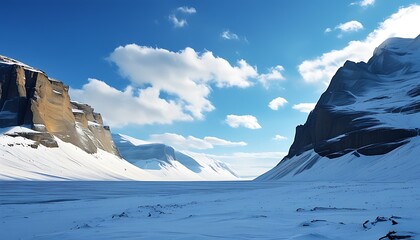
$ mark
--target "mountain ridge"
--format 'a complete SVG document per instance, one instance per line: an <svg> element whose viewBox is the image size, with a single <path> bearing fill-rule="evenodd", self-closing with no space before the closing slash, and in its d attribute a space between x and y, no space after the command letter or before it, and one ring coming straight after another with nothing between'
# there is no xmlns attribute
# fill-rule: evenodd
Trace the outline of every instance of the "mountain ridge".
<svg viewBox="0 0 420 240"><path fill-rule="evenodd" d="M153 143L141 140L122 134L113 134L113 139L120 152L122 157L132 164L157 176L165 176L169 179L186 180L190 179L203 180L233 180L238 178L237 176L226 164L198 153L179 151L168 145L161 143Z"/></svg>
<svg viewBox="0 0 420 240"><path fill-rule="evenodd" d="M295 179L299 175L311 175L315 180L314 167L321 161L340 161L342 157L350 161L355 158L375 156L380 157L402 148L406 145L416 141L420 133L419 129L420 125L420 35L415 39L392 38L387 40L376 48L372 56L367 63L363 62L355 63L347 60L342 67L338 69L326 91L322 94L314 109L309 115L305 124L297 126L295 138L287 156L274 168L261 176L257 179L281 179L286 178ZM357 169L349 169L349 171L357 171ZM364 176L367 178L375 176Z"/></svg>

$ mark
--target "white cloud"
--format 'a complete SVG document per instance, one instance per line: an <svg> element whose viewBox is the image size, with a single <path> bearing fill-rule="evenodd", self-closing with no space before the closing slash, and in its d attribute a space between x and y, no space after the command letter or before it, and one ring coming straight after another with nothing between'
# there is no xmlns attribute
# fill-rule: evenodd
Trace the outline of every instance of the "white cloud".
<svg viewBox="0 0 420 240"><path fill-rule="evenodd" d="M289 102L284 98L280 97L278 97L276 98L271 101L270 102L268 106L270 108L273 110L278 110L278 108L283 106Z"/></svg>
<svg viewBox="0 0 420 240"><path fill-rule="evenodd" d="M184 149L208 149L213 148L212 144L209 143L203 140L192 136L184 137L184 136L172 133L166 133L162 134L151 134L148 140L150 142L163 143L171 146L177 149L183 150Z"/></svg>
<svg viewBox="0 0 420 240"><path fill-rule="evenodd" d="M336 28L337 29L341 30L343 32L356 32L364 28L362 24L360 22L353 20L351 21L337 25Z"/></svg>
<svg viewBox="0 0 420 240"><path fill-rule="evenodd" d="M196 9L194 7L182 6L184 7L179 7L178 6L177 11L188 14L192 14L196 13Z"/></svg>
<svg viewBox="0 0 420 240"><path fill-rule="evenodd" d="M297 104L294 104L292 108L301 112L306 113L310 113L315 107L316 103L301 103Z"/></svg>
<svg viewBox="0 0 420 240"><path fill-rule="evenodd" d="M327 33L332 32L332 29L330 28L326 28L324 31L324 33Z"/></svg>
<svg viewBox="0 0 420 240"><path fill-rule="evenodd" d="M246 128L253 129L259 129L261 128L256 117L251 115L240 115L242 116L234 115L227 115L225 122L230 126L234 128L237 128L241 126Z"/></svg>
<svg viewBox="0 0 420 240"><path fill-rule="evenodd" d="M215 137L207 136L203 138L205 139L204 140L209 143L213 145L214 146L224 146L229 147L242 146L246 146L247 144L247 143L242 141L238 142L234 142L222 139Z"/></svg>
<svg viewBox="0 0 420 240"><path fill-rule="evenodd" d="M82 89L70 89L71 99L82 102L86 102L93 106L97 112L101 113L104 119L105 123L114 127L122 127L129 124L168 124L174 121L191 121L194 119L191 116L183 112L183 106L178 102L170 100L166 100L159 98L159 92L154 88L149 87L144 89L136 90L129 86L123 92L108 85L104 82L96 79L89 79L89 82L83 85Z"/></svg>
<svg viewBox="0 0 420 240"><path fill-rule="evenodd" d="M240 177L244 178L248 178L252 179L266 172L272 168L280 162L287 154L286 152L237 152L232 154L218 155L204 154L207 156L215 159L220 161L228 163L235 171Z"/></svg>
<svg viewBox="0 0 420 240"><path fill-rule="evenodd" d="M276 136L272 139L278 141L282 141L287 139L287 137L279 135L274 135Z"/></svg>
<svg viewBox="0 0 420 240"><path fill-rule="evenodd" d="M179 16L176 16L180 14L172 14L168 17L170 21L171 22L172 22L175 28L180 28L185 27L188 23L186 19L184 18L180 18ZM194 14L197 12L195 8L186 6L182 6L184 7L178 7L176 10L176 12L183 14L185 18L185 14L186 15Z"/></svg>
<svg viewBox="0 0 420 240"><path fill-rule="evenodd" d="M183 106L184 112L191 114L194 118L203 119L203 113L213 111L214 107L208 99L210 92L210 85L213 84L220 88L225 87L235 87L246 88L253 84L251 79L256 78L258 75L256 68L251 66L244 60L239 60L236 65L232 65L226 60L222 58L214 56L212 52L208 51L201 53L196 52L194 49L188 47L183 50L178 52L174 52L164 49L141 46L132 44L116 48L108 59L117 65L122 76L127 78L136 86L150 86L157 91L166 93L173 97L178 104Z"/></svg>
<svg viewBox="0 0 420 240"><path fill-rule="evenodd" d="M169 20L173 23L174 27L179 28L185 27L187 25L187 21L184 19L179 19L173 14L171 15L169 15Z"/></svg>
<svg viewBox="0 0 420 240"><path fill-rule="evenodd" d="M278 65L274 67L269 69L269 72L265 74L261 74L258 78L258 79L262 84L265 87L267 87L269 82L274 81L280 81L285 80L285 77L280 73L284 71L284 67L279 65Z"/></svg>
<svg viewBox="0 0 420 240"><path fill-rule="evenodd" d="M163 134L153 134L149 136L148 142L162 143L172 146L177 149L182 150L193 149L197 149L201 150L214 148L215 146L230 147L246 146L248 144L242 141L240 142L234 142L219 138L210 136L205 137L202 139L192 136L185 137L181 135L172 133L165 133Z"/></svg>
<svg viewBox="0 0 420 240"><path fill-rule="evenodd" d="M238 35L228 30L224 31L223 31L220 36L224 39L229 40L239 40L239 39Z"/></svg>
<svg viewBox="0 0 420 240"><path fill-rule="evenodd" d="M415 38L420 32L420 24L416 24L420 21L420 5L411 5L411 6L400 9L383 22L379 24L379 27L372 32L362 41L350 41L344 49L330 51L314 59L306 60L299 65L299 71L306 83L323 83L325 87L328 85L330 80L340 66L342 66L347 59L356 62L363 61L367 61L375 48L388 38L393 37Z"/></svg>
<svg viewBox="0 0 420 240"><path fill-rule="evenodd" d="M365 7L374 5L375 1L376 0L360 0L362 1L352 3L349 5L358 5L362 7Z"/></svg>

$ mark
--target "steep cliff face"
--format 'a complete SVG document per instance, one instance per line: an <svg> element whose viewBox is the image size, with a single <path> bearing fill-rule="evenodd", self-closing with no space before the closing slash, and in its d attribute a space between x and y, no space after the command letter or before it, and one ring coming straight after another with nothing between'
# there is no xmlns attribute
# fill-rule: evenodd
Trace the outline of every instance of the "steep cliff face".
<svg viewBox="0 0 420 240"><path fill-rule="evenodd" d="M310 169L314 168L320 161L339 161L344 158L350 161L354 158L369 156L385 156L394 150L399 149L419 137L420 129L420 36L414 39L391 38L376 48L372 58L366 63L362 62L356 63L348 61L336 73L327 89L322 95L315 108L309 115L305 124L297 127L294 141L287 156L272 170L260 177L260 179L276 179L298 175L311 173ZM351 172L357 172L357 169L346 169Z"/></svg>
<svg viewBox="0 0 420 240"><path fill-rule="evenodd" d="M89 153L96 153L98 148L102 149L108 152L118 155L118 151L112 141L111 134L108 127L103 126L101 115L94 112L90 106L70 101L68 91L68 87L61 82L48 77L45 73L15 60L0 55L0 128L25 125L36 131L16 134L33 140L48 147L56 147L57 143L53 136L57 137L63 141L74 144Z"/></svg>

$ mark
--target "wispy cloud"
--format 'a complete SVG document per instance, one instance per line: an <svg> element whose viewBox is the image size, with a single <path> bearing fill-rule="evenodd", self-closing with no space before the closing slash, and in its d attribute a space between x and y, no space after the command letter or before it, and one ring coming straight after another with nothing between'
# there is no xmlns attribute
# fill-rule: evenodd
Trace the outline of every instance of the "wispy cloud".
<svg viewBox="0 0 420 240"><path fill-rule="evenodd" d="M242 141L238 142L234 142L222 139L215 137L210 137L206 136L208 137L204 137L204 140L209 143L213 145L214 146L223 146L227 147L242 146L246 146L247 144L247 143Z"/></svg>
<svg viewBox="0 0 420 240"><path fill-rule="evenodd" d="M183 7L178 7L175 12L175 13L169 15L168 18L175 28L182 28L186 26L187 26L188 23L185 17L188 15L194 14L197 12L195 8L186 6L181 6ZM178 15L183 15L181 16Z"/></svg>
<svg viewBox="0 0 420 240"><path fill-rule="evenodd" d="M273 99L268 105L269 108L273 110L278 110L278 108L283 106L289 102L284 98L280 97L276 97L278 98Z"/></svg>
<svg viewBox="0 0 420 240"><path fill-rule="evenodd" d="M251 115L227 115L227 116L225 120L226 123L233 128L244 127L250 129L260 129L261 127L256 117Z"/></svg>
<svg viewBox="0 0 420 240"><path fill-rule="evenodd" d="M242 141L238 142L229 141L224 139L219 138L210 136L207 136L201 139L193 136L189 136L185 137L181 135L173 133L166 133L162 134L153 134L149 136L148 142L163 143L172 146L177 149L182 150L195 149L199 150L210 149L214 148L215 146L226 147L240 147L245 146L248 144Z"/></svg>
<svg viewBox="0 0 420 240"><path fill-rule="evenodd" d="M226 30L222 32L220 36L221 36L221 38L228 40L239 40L239 36L238 35L234 33L229 30Z"/></svg>
<svg viewBox="0 0 420 240"><path fill-rule="evenodd" d="M187 25L187 21L184 19L179 19L173 14L169 16L169 20L173 23L174 27L179 28L181 28Z"/></svg>
<svg viewBox="0 0 420 240"><path fill-rule="evenodd" d="M367 61L370 57L375 48L388 38L392 37L415 38L420 32L420 24L412 24L415 23L420 22L420 5L411 5L411 6L400 9L380 24L378 28L371 32L364 40L358 41L350 41L345 48L324 53L320 56L313 59L303 61L298 68L305 82L310 83L322 83L324 88L328 85L330 80L340 66L342 66L347 59L356 62L363 61Z"/></svg>
<svg viewBox="0 0 420 240"><path fill-rule="evenodd" d="M296 104L292 106L292 108L298 111L305 113L310 113L315 107L316 103L298 103L300 104Z"/></svg>
<svg viewBox="0 0 420 240"><path fill-rule="evenodd" d="M273 137L273 140L280 141L286 140L287 138L287 137L279 135L275 135L275 137Z"/></svg>
<svg viewBox="0 0 420 240"><path fill-rule="evenodd" d="M364 28L363 24L355 20L354 20L343 23L341 23L334 28L335 29L330 28L326 28L324 31L324 33L329 33L335 31L335 30L340 32L337 37L342 38L344 33L356 32L363 29Z"/></svg>
<svg viewBox="0 0 420 240"><path fill-rule="evenodd" d="M360 1L351 3L350 5L358 5L362 7L373 6L375 2L375 0L362 0Z"/></svg>
<svg viewBox="0 0 420 240"><path fill-rule="evenodd" d="M285 70L283 66L279 65L276 66L271 68L270 68L268 73L264 74L261 74L258 78L258 79L264 87L268 88L270 82L278 81L282 81L286 79L285 78L282 74L283 71Z"/></svg>
<svg viewBox="0 0 420 240"><path fill-rule="evenodd" d="M188 14L193 14L197 12L195 8L194 7L182 6L183 7L179 7L178 6L177 11Z"/></svg>

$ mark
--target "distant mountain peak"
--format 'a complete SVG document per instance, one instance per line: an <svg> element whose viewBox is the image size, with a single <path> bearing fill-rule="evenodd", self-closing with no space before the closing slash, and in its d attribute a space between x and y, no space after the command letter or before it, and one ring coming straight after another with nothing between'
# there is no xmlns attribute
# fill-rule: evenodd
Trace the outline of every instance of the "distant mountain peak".
<svg viewBox="0 0 420 240"><path fill-rule="evenodd" d="M177 151L172 147L162 143L152 143L134 138L126 135L118 134L113 134L113 140L118 148L123 158L140 168L158 176L165 176L166 179L171 180L232 180L237 179L237 175L226 164L211 158L210 158L203 154L188 152Z"/></svg>

